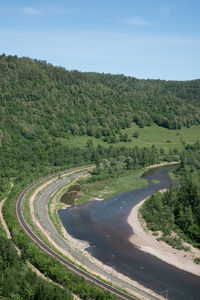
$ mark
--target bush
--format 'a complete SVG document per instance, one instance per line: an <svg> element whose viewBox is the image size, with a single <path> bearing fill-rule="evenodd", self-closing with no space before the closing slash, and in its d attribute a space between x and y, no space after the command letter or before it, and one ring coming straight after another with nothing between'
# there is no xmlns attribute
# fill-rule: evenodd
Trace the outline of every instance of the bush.
<svg viewBox="0 0 200 300"><path fill-rule="evenodd" d="M50 257L33 243L24 232L20 226L16 217L15 212L15 202L20 193L25 187L25 185L18 185L16 184L12 190L8 198L3 207L3 213L12 236L14 242L22 251L24 259L26 259L32 263L40 272L44 274L52 280L65 286L68 292L72 292L80 296L80 298L85 299L85 295L87 294L87 298L98 299L108 299L110 300L115 298L110 292L102 290L93 284L88 282L81 276L71 271L65 267L59 262L54 258ZM40 298L38 295L37 299L51 299L51 297L47 298ZM54 299L65 299L65 297L59 298L54 296Z"/></svg>
<svg viewBox="0 0 200 300"><path fill-rule="evenodd" d="M75 184L71 186L68 188L68 192L73 191L81 191L81 189L82 189L80 184L76 183L78 184Z"/></svg>
<svg viewBox="0 0 200 300"><path fill-rule="evenodd" d="M194 263L199 264L200 264L200 258L195 258L194 261Z"/></svg>
<svg viewBox="0 0 200 300"><path fill-rule="evenodd" d="M133 134L134 139L135 138L139 138L139 132L137 131L136 130Z"/></svg>

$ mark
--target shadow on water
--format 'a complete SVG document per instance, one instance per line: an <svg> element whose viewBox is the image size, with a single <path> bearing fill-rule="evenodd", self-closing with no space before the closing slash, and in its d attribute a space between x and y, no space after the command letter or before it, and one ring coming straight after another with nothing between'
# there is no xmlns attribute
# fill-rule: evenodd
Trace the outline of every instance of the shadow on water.
<svg viewBox="0 0 200 300"><path fill-rule="evenodd" d="M173 170L176 166L166 166L149 170L143 174L144 178L148 179L148 186L133 191L123 192L117 195L106 199L102 201L95 201L89 202L77 207L71 207L67 209L58 211L60 218L67 231L74 237L81 240L85 240L89 242L91 246L87 249L92 255L104 263L111 266L121 273L127 276L159 294L165 290L169 290L168 295L169 299L179 300L200 299L200 278L189 273L176 268L166 263L147 253L141 251L129 242L129 237L134 233L131 227L127 222L127 218L132 208L142 200L158 190L165 189L170 185L171 181L167 173L168 171ZM158 181L157 183L152 183L152 179Z"/></svg>

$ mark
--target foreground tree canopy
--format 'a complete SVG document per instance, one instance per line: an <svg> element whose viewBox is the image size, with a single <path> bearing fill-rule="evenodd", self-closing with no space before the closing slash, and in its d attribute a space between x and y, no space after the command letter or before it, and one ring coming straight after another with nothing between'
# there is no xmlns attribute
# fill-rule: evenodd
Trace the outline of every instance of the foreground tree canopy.
<svg viewBox="0 0 200 300"><path fill-rule="evenodd" d="M80 277L67 270L56 261L49 257L34 245L24 233L16 219L14 207L17 197L27 184L49 173L76 166L91 163L96 163L97 167L92 177L93 181L104 179L110 176L119 176L125 170L138 169L145 166L159 162L159 154L154 146L141 149L124 147L103 147L99 145L94 148L92 139L88 139L87 147L82 148L72 148L59 141L60 137L67 138L77 135L86 135L91 136L115 143L117 133L121 141L126 142L129 136L120 130L130 127L133 121L140 127L156 124L171 129L178 129L184 126L189 127L196 124L200 124L200 80L182 82L154 80L141 80L120 75L89 73L83 73L76 71L68 71L60 67L55 67L45 62L12 56L7 56L3 54L0 58L0 200L4 197L10 188L10 181L15 184L4 206L4 215L15 243L22 251L22 257L29 260L42 272L55 281L62 284L66 287L65 298L62 290L46 283L37 278L17 256L13 245L0 234L0 295L8 299L52 299L71 298L70 291L78 294L84 299L114 299L112 295L93 286ZM191 177L194 182L185 181L185 199L182 206L167 204L171 209L166 210L166 215L174 222L177 215L176 223L194 242L199 243L199 215L193 213L199 211L199 187L194 186L199 174ZM193 172L199 166L199 146L195 145L187 148L181 155L181 173ZM191 203L187 200L190 190L190 185L195 195ZM138 139L138 132L134 132L133 136ZM158 199L158 209L163 205ZM189 157L192 153L193 157L192 164Z"/></svg>
<svg viewBox="0 0 200 300"><path fill-rule="evenodd" d="M181 163L176 172L180 178L180 185L175 188L172 184L165 194L158 193L156 194L146 201L141 210L142 215L146 221L149 229L155 231L160 230L164 232L164 237L170 234L173 229L175 231L187 241L194 244L195 246L200 248L200 166L199 162L200 156L200 143L198 142L193 145L187 146L181 155ZM165 238L168 242L172 243L172 239L168 240Z"/></svg>

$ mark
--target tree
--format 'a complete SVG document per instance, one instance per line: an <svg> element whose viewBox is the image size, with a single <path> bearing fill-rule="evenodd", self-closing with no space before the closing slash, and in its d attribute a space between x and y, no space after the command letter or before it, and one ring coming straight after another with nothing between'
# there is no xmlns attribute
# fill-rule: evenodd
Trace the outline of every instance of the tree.
<svg viewBox="0 0 200 300"><path fill-rule="evenodd" d="M135 138L139 138L139 132L138 131L134 131L133 136Z"/></svg>
<svg viewBox="0 0 200 300"><path fill-rule="evenodd" d="M87 142L87 147L89 148L93 146L93 140L92 139L88 139Z"/></svg>

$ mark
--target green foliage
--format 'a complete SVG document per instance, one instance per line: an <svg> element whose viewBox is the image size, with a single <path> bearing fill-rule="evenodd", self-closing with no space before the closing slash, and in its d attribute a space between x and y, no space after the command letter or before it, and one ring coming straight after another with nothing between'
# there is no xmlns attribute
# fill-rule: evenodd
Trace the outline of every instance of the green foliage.
<svg viewBox="0 0 200 300"><path fill-rule="evenodd" d="M134 138L138 138L139 136L139 132L138 131L134 131L133 136Z"/></svg>
<svg viewBox="0 0 200 300"><path fill-rule="evenodd" d="M57 299L73 299L68 289L63 289L55 285L51 284L37 276L19 257L16 250L13 245L11 241L1 236L0 237L0 297L4 297L7 299L42 299L50 300Z"/></svg>
<svg viewBox="0 0 200 300"><path fill-rule="evenodd" d="M141 80L121 75L86 73L75 71L70 72L60 67L55 67L42 61L32 60L28 58L20 58L2 55L0 59L0 94L1 104L0 117L1 121L0 144L7 143L13 138L13 132L17 138L26 139L32 142L42 137L61 137L65 138L78 135L86 135L97 137L115 136L122 129L129 128L133 121L140 127L148 126L154 124L172 129L178 129L200 123L199 95L200 87L200 81L172 82L157 80Z"/></svg>
<svg viewBox="0 0 200 300"><path fill-rule="evenodd" d="M89 147L93 146L93 142L92 139L88 139L87 143L87 147Z"/></svg>
<svg viewBox="0 0 200 300"><path fill-rule="evenodd" d="M112 175L104 179L98 180L93 181L95 182L88 182L88 180L84 179L80 180L80 182L82 186L82 191L84 195L81 199L78 200L78 203L82 203L89 200L93 198L105 198L113 196L121 192L141 188L148 184L147 180L141 177L144 171L144 169L139 169L141 170L128 170L124 171L118 176L117 177Z"/></svg>
<svg viewBox="0 0 200 300"><path fill-rule="evenodd" d="M196 264L200 264L200 258L195 258L194 261Z"/></svg>
<svg viewBox="0 0 200 300"><path fill-rule="evenodd" d="M62 202L66 204L74 204L74 201L78 199L83 195L81 194L80 193L81 189L81 185L77 183L78 184L75 184L69 187L67 191L63 194L60 200Z"/></svg>
<svg viewBox="0 0 200 300"><path fill-rule="evenodd" d="M144 218L147 223L148 229L155 231L160 230L164 230L166 224L166 220L164 220L163 216L166 212L163 211L162 195L160 193L156 193L146 201L140 210L141 213L143 218Z"/></svg>
<svg viewBox="0 0 200 300"><path fill-rule="evenodd" d="M18 225L14 211L14 201L25 186L36 179L53 172L88 163L96 163L99 167L102 161L109 164L107 169L93 176L100 177L113 176L114 173L119 174L125 169L129 170L136 169L159 161L159 156L155 147L139 149L138 147L124 147L124 143L129 146L130 140L129 129L132 133L131 125L134 121L138 126L139 138L142 134L140 130L147 130L143 127L155 124L171 129L178 129L184 126L200 125L199 93L200 89L200 81L176 82L169 82L157 80L141 80L120 75L85 73L74 71L69 72L60 67L54 67L47 62L2 55L0 59L0 198L4 196L9 187L9 181L14 182L15 187L11 192L4 208L8 224L15 242L21 249L24 257L28 259L52 279L67 286L70 290L78 294L84 299L88 298L99 299L113 299L110 294L89 284L82 278L67 270L56 261L49 257L34 245L30 241ZM182 212L176 212L177 224L184 224L188 234L194 241L198 240L199 232L195 224L199 225L193 213L193 202L188 207L186 212L187 218L183 220ZM111 144L121 143L121 147L104 146L93 143L95 138L101 139L99 143L103 144L103 140ZM10 283L20 294L21 285L8 274L11 279ZM85 136L91 136L85 147L80 147L80 136L89 138ZM189 168L187 152L182 155L182 164ZM68 143L71 137L78 138L77 146L72 147ZM45 299L42 286L38 284L37 299L41 296ZM193 165L197 168L200 160L198 154L193 158ZM165 213L172 221L172 214L170 206ZM152 146L152 139L143 145ZM157 206L161 211L162 207L158 200ZM12 298L19 299L18 295L13 294ZM193 148L186 150L195 152ZM3 276L0 272L0 281ZM10 271L16 275L15 270ZM137 138L134 143L141 139ZM182 138L182 145L185 144Z"/></svg>
<svg viewBox="0 0 200 300"><path fill-rule="evenodd" d="M21 250L23 259L27 259L42 273L54 281L63 285L67 292L64 293L68 296L69 295L69 291L79 295L82 299L86 299L90 298L95 299L107 299L111 300L116 298L109 293L109 292L101 290L92 284L87 282L84 278L74 273L65 267L61 264L54 258L50 257L33 243L30 240L19 225L15 215L14 209L15 201L19 193L25 186L16 185L12 190L3 208L3 212L14 242ZM37 295L35 299L46 299L43 292L41 287L38 291ZM15 282L16 289L18 289L18 281ZM14 272L16 278L17 277L18 271ZM61 299L56 296L54 299ZM64 296L62 299L69 299ZM49 299L52 299L49 295ZM0 277L1 279L1 272Z"/></svg>
<svg viewBox="0 0 200 300"><path fill-rule="evenodd" d="M93 175L86 180L88 182L93 182L101 180L112 177L118 177L123 174L127 170L135 170L148 165L158 163L159 161L159 156L156 148L153 145L151 148L147 148L139 149L136 147L131 149L127 148L117 148L111 147L112 151L110 152L115 155L109 159L104 159L91 173Z"/></svg>
<svg viewBox="0 0 200 300"><path fill-rule="evenodd" d="M141 209L142 216L146 220L148 228L155 231L160 229L166 235L170 234L171 230L177 231L183 238L200 248L200 173L198 169L200 169L199 161L198 160L200 156L200 144L198 142L192 146L187 146L185 151L181 155L181 163L176 175L181 176L181 183L177 188L171 185L167 191L163 194L159 193L155 194L146 201ZM174 242L178 248L183 247L180 243L179 239L168 237L163 237L167 242L174 246Z"/></svg>
<svg viewBox="0 0 200 300"><path fill-rule="evenodd" d="M81 191L81 185L77 183L72 185L68 188L68 191Z"/></svg>
<svg viewBox="0 0 200 300"><path fill-rule="evenodd" d="M176 171L180 174L184 176L187 172L188 173L195 171L193 170L200 169L200 142L198 141L193 145L186 145L185 147L185 151L182 152L180 156L181 158L181 163L180 168Z"/></svg>
<svg viewBox="0 0 200 300"><path fill-rule="evenodd" d="M69 191L65 192L62 196L60 200L62 203L68 204L72 205L70 204L74 204L74 201L80 197L77 192L78 191L74 191L68 192Z"/></svg>
<svg viewBox="0 0 200 300"><path fill-rule="evenodd" d="M174 153L173 150L175 147L179 152L184 150L184 146L181 140L183 136L186 143L192 144L198 140L199 138L200 125L196 126L193 126L189 128L182 128L179 130L172 130L162 127L156 126L158 125L147 126L140 128L133 122L131 128L127 128L120 131L123 133L127 133L131 142L119 142L119 133L115 134L116 142L112 143L113 146L120 147L124 146L125 147L133 147L137 146L140 148L146 147L150 147L154 144L158 149L163 148L165 155L169 154L169 150L172 150L172 153ZM88 136L84 135L85 136L73 136L69 138L57 138L57 141L61 142L61 143L70 147L77 147L84 148L87 146ZM94 147L96 147L100 144L102 146L109 146L110 142L103 141L105 137L98 137L98 140L95 135L95 137L90 137L93 143ZM140 137L136 138L132 137L134 131L138 131ZM166 137L170 139L173 143L166 143ZM175 155L170 153L170 156L174 156Z"/></svg>
<svg viewBox="0 0 200 300"><path fill-rule="evenodd" d="M199 118L198 91L200 86L199 81L183 82L170 82L151 80L140 80L120 75L85 73L74 71L70 72L59 67L54 67L46 62L11 56L1 55L0 60L0 169L0 195L6 191L10 178L21 181L32 173L42 175L53 169L79 165L90 162L97 162L100 156L105 159L111 155L94 151L93 142L95 138L105 139L109 143L116 144L121 140L122 145L130 143L130 135L124 130L129 130L134 121L141 127L147 125L156 124L169 128L178 128L182 126L190 126L194 124L199 124ZM92 137L81 151L79 139L76 147L68 147L69 138L87 134ZM61 139L66 140L65 144L61 143ZM137 130L140 134L140 127Z"/></svg>
<svg viewBox="0 0 200 300"><path fill-rule="evenodd" d="M129 137L127 133L122 134L124 133L120 133L120 141L123 142L130 142L131 140L130 141Z"/></svg>
<svg viewBox="0 0 200 300"><path fill-rule="evenodd" d="M158 241L160 240L164 241L170 245L173 246L171 247L179 250L189 251L190 249L190 247L186 246L183 245L182 239L178 237L173 237L165 236L157 239Z"/></svg>

